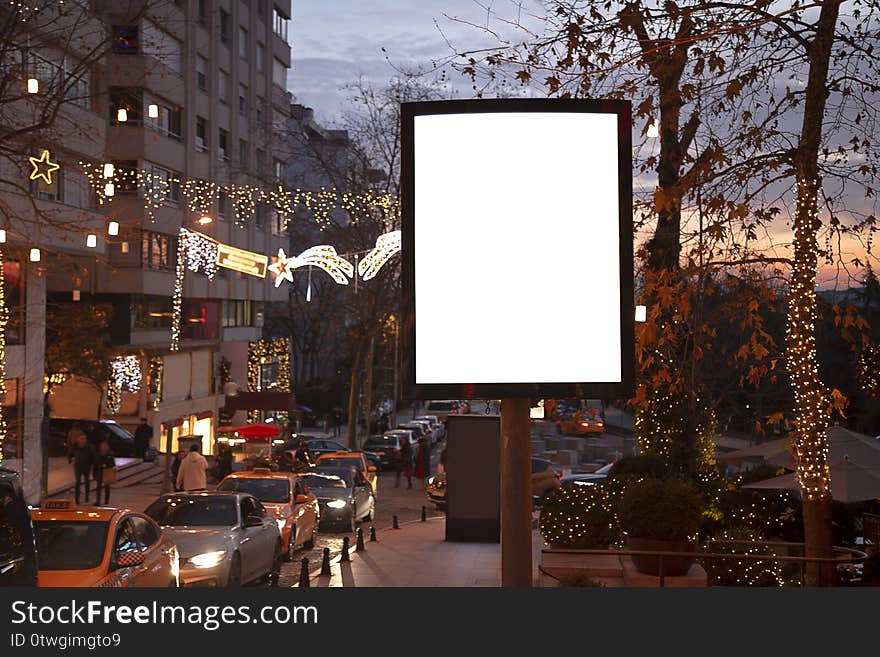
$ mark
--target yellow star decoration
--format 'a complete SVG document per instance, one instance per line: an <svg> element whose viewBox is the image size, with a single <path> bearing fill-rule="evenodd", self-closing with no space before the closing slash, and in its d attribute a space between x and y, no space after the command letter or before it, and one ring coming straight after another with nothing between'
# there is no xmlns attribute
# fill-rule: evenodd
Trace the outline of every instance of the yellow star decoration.
<svg viewBox="0 0 880 657"><path fill-rule="evenodd" d="M43 150L41 156L38 158L31 156L29 160L33 168L29 179L34 180L39 178L43 179L47 185L52 185L52 173L60 169L60 165L50 160L50 154L48 150Z"/></svg>
<svg viewBox="0 0 880 657"><path fill-rule="evenodd" d="M277 260L267 267L275 275L275 287L278 288L285 279L293 284L293 275L292 270L295 264L296 258L288 257L284 252L283 248L279 248Z"/></svg>

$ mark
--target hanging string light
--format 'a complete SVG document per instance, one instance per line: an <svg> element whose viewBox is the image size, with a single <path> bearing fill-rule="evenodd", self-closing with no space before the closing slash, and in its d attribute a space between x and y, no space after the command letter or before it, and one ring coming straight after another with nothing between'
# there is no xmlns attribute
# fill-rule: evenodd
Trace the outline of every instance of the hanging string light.
<svg viewBox="0 0 880 657"><path fill-rule="evenodd" d="M110 413L118 413L121 408L122 393L139 393L141 382L141 369L139 357L135 355L116 356L110 363L110 380L107 387L107 408Z"/></svg>
<svg viewBox="0 0 880 657"><path fill-rule="evenodd" d="M186 234L191 231L181 227L178 237L177 259L175 273L175 280L172 299L172 319L170 351L175 352L179 350L179 346L181 325L182 303L183 288L186 268Z"/></svg>
<svg viewBox="0 0 880 657"><path fill-rule="evenodd" d="M5 300L5 293L4 258L2 250L0 250L0 464L3 460L3 449L4 443L7 437L7 426L3 409L5 405L7 391L5 379L6 351L5 334L9 316Z"/></svg>

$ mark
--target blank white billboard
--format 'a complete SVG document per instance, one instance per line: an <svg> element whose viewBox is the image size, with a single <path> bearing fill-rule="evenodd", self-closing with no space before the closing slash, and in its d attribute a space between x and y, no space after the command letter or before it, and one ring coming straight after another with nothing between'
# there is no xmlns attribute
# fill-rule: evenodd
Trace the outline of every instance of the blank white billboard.
<svg viewBox="0 0 880 657"><path fill-rule="evenodd" d="M415 385L462 384L621 383L624 378L622 359L622 337L620 237L621 217L618 113L502 111L414 115L412 139L412 190L415 327Z"/></svg>

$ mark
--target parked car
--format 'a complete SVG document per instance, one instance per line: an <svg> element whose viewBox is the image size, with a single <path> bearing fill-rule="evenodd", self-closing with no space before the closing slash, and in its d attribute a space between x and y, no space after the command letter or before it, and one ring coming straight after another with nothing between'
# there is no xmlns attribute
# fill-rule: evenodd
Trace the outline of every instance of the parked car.
<svg viewBox="0 0 880 657"><path fill-rule="evenodd" d="M459 402L452 400L435 400L428 402L425 410L427 414L436 415L441 422L444 422L449 415L457 413L459 406Z"/></svg>
<svg viewBox="0 0 880 657"><path fill-rule="evenodd" d="M414 422L402 424L397 427L399 429L405 429L411 431L413 435L417 440L422 437L429 438L427 433L426 428L423 424Z"/></svg>
<svg viewBox="0 0 880 657"><path fill-rule="evenodd" d="M425 419L419 420L420 419L415 419L403 425L406 427L414 425L418 425L422 426L426 438L431 446L436 445L439 441L438 435L435 432L430 421Z"/></svg>
<svg viewBox="0 0 880 657"><path fill-rule="evenodd" d="M110 420L83 420L52 418L49 423L50 441L50 456L59 457L66 456L68 448L67 441L67 436L72 425L77 421L91 443L96 446L105 439L109 444L110 448L116 457L134 457L134 437L114 421ZM155 459L155 447L150 452Z"/></svg>
<svg viewBox="0 0 880 657"><path fill-rule="evenodd" d="M399 444L400 438L406 438L409 442L414 456L418 447L418 441L412 430L406 429L393 429L386 432L382 435L397 438Z"/></svg>
<svg viewBox="0 0 880 657"><path fill-rule="evenodd" d="M536 500L540 500L550 491L560 486L559 475L553 467L551 462L543 459L531 458L531 495ZM445 472L441 472L428 478L427 485L427 499L441 509L446 509L447 479Z"/></svg>
<svg viewBox="0 0 880 657"><path fill-rule="evenodd" d="M592 485L606 481L613 463L608 463L592 473L581 473L566 475L561 478L560 483L564 485L572 483L582 485Z"/></svg>
<svg viewBox="0 0 880 657"><path fill-rule="evenodd" d="M393 468L397 461L400 450L400 442L398 437L394 435L384 434L378 434L368 437L364 443L364 449L378 456L380 469L385 470Z"/></svg>
<svg viewBox="0 0 880 657"><path fill-rule="evenodd" d="M248 493L256 497L276 519L281 534L285 557L291 561L296 547L314 548L320 513L317 498L306 491L299 477L295 474L287 472L274 472L266 468L258 468L251 471L246 471L230 474L219 483L217 491Z"/></svg>
<svg viewBox="0 0 880 657"><path fill-rule="evenodd" d="M177 545L180 555L180 581L184 586L198 585L237 586L263 578L274 584L278 582L283 551L281 535L275 516L269 512L257 498L245 493L203 492L199 493L178 493L162 495L147 508L146 513L163 527Z"/></svg>
<svg viewBox="0 0 880 657"><path fill-rule="evenodd" d="M20 477L17 472L0 467L0 587L15 586L37 586L37 561L33 529L27 504L24 498Z"/></svg>
<svg viewBox="0 0 880 657"><path fill-rule="evenodd" d="M312 438L305 441L313 458L313 459L324 453L351 451L346 445L336 440L319 438Z"/></svg>
<svg viewBox="0 0 880 657"><path fill-rule="evenodd" d="M358 469L347 465L336 467L320 465L302 475L302 479L308 490L317 496L320 506L322 526L341 525L347 530L354 531L357 521L372 519L375 511L375 497L370 484Z"/></svg>
<svg viewBox="0 0 880 657"><path fill-rule="evenodd" d="M378 484L377 467L369 464L367 458L363 452L333 452L320 455L316 461L316 466L337 467L355 467L363 476L370 483L374 497L378 497Z"/></svg>
<svg viewBox="0 0 880 657"><path fill-rule="evenodd" d="M445 427L436 415L423 415L415 418L416 421L420 421L427 420L431 425L436 438L436 441L439 442L445 439Z"/></svg>
<svg viewBox="0 0 880 657"><path fill-rule="evenodd" d="M100 507L80 507L70 499L47 499L40 508L31 512L36 542L39 587L178 587L179 554L173 539L150 518L143 514L121 509Z"/></svg>

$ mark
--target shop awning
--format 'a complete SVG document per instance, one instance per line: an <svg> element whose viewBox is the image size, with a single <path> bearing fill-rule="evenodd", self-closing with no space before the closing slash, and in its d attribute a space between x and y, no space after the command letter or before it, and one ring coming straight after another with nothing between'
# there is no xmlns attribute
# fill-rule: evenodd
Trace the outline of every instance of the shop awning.
<svg viewBox="0 0 880 657"><path fill-rule="evenodd" d="M240 392L233 396L227 396L224 411L233 412L243 410L282 411L295 411L297 406L295 393L287 392Z"/></svg>

